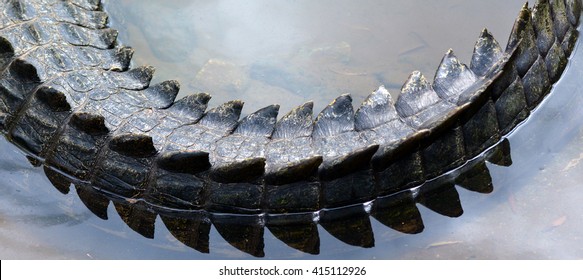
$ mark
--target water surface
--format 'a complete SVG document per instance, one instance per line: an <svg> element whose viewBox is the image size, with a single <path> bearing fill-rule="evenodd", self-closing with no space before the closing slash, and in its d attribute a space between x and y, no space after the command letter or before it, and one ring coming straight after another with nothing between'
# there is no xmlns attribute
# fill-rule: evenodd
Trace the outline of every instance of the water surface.
<svg viewBox="0 0 583 280"><path fill-rule="evenodd" d="M342 92L353 94L355 106L370 92L383 83L395 95L411 70L420 70L430 78L446 50L452 48L463 61L469 61L474 42L483 27L487 27L504 45L522 1L357 1L216 1L142 1L107 1L105 7L111 14L111 26L120 30L120 41L136 48L134 65L150 64L157 68L156 80L177 79L182 83L182 94L204 91L213 94L212 106L234 98L246 101L244 115L272 103L282 104L282 113L308 100L314 100L316 113ZM580 163L583 159L583 111L579 109L583 104L583 52L579 43L572 62L558 85L525 124L509 137L513 166L503 167L488 164L494 187L491 194L480 194L458 188L465 214L454 219L440 215L418 204L425 227L423 233L412 235L397 232L371 219L376 247L367 249L347 245L320 227L320 255L309 255L290 248L266 230L264 236L266 258L291 259L400 259L579 258L583 257L583 227L579 222L583 215L583 167ZM145 238L128 227L110 203L108 210L109 220L101 220L88 210L74 192L64 195L53 188L41 169L32 167L21 152L2 139L0 143L0 173L4 177L0 184L0 254L1 258L197 259L254 258L226 243L215 228L211 228L209 254L203 254L184 245L173 237L158 217L155 223L154 239Z"/></svg>
<svg viewBox="0 0 583 280"><path fill-rule="evenodd" d="M213 95L211 105L218 105L231 99L240 99L246 102L244 113L250 113L262 107L275 103L280 104L282 113L309 100L314 100L316 113L342 93L351 93L356 105L380 85L384 85L396 95L409 74L416 69L432 79L443 54L452 47L462 61L469 62L475 41L483 28L488 28L504 46L523 1L421 1L392 1L370 0L356 2L347 0L301 1L271 1L267 0L247 1L222 0L213 2L176 0L170 1L107 1L106 8L110 11L112 24L121 31L120 41L136 48L135 65L154 65L157 69L156 80L177 79L183 84L182 93L207 92Z"/></svg>

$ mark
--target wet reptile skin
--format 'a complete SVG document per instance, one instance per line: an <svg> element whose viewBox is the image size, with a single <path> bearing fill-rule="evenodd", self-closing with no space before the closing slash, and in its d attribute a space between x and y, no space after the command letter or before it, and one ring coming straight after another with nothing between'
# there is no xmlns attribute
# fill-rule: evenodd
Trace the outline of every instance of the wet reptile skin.
<svg viewBox="0 0 583 280"><path fill-rule="evenodd" d="M579 0L540 1L531 8L525 5L519 14L506 47L502 48L486 29L479 35L469 67L459 61L451 50L445 54L432 82L419 72L412 72L395 103L382 85L355 110L350 95L342 94L314 118L311 101L278 118L279 105L272 105L240 119L243 102L236 100L208 110L209 94L201 93L174 100L180 88L176 80L149 85L154 72L152 66L129 68L133 50L116 43L117 32L107 27L107 17L98 0L2 0L0 20L0 127L6 138L26 152L33 164L43 166L48 177L59 190L66 192L73 183L80 196L92 211L101 216L109 201L106 197L143 204L155 209L201 211L196 213L223 213L273 215L295 213L308 215L311 222L320 210L356 206L367 211L389 207L381 201L395 199L417 201L418 186L466 164L474 158L495 155L505 135L523 121L549 92L564 70L577 38L581 5ZM117 204L116 208L121 215L124 206Z"/></svg>

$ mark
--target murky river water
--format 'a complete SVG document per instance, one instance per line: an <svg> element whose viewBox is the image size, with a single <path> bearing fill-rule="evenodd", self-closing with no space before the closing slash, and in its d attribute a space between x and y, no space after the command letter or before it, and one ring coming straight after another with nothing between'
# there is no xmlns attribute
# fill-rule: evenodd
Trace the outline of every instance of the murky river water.
<svg viewBox="0 0 583 280"><path fill-rule="evenodd" d="M522 1L357 1L213 1L124 1L106 1L113 28L120 29L120 41L136 48L134 65L151 64L157 68L156 80L179 79L184 94L202 91L213 93L212 106L234 98L246 101L244 115L272 103L282 104L282 113L308 100L314 100L316 113L342 92L351 92L357 105L371 91L382 84L395 93L412 70L421 70L430 78L447 48L452 48L463 61L469 61L474 42L482 28L487 27L504 45ZM583 49L579 42L571 64L552 93L521 127L510 136L512 166L504 167L488 164L494 188L491 194L480 194L457 188L465 213L459 218L448 218L419 205L425 228L422 233L409 235L394 231L371 218L375 247L366 249L345 244L320 227L320 254L309 255L290 248L266 230L264 236L266 258L381 259L419 259L451 258L460 259L511 258L583 258L583 203L583 109ZM53 188L39 168L32 167L21 153L2 138L0 142L0 248L0 258L103 258L162 259L253 258L226 243L214 227L210 229L209 254L203 254L178 242L157 217L153 239L145 238L128 227L121 219L112 204L108 209L109 220L101 220L88 210L73 191L65 196Z"/></svg>

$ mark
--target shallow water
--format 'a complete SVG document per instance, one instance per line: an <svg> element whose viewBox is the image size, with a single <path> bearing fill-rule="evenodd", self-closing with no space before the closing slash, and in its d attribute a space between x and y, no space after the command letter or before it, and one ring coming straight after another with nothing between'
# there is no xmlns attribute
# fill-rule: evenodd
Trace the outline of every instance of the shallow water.
<svg viewBox="0 0 583 280"><path fill-rule="evenodd" d="M214 106L231 99L243 99L247 104L245 113L249 113L271 103L282 103L282 113L307 100L314 100L316 112L343 91L352 93L356 104L379 85L384 83L394 94L411 70L420 70L431 78L444 52L451 46L463 61L469 61L474 40L485 25L504 45L521 1L441 1L431 4L421 1L359 1L358 6L350 2L300 1L280 3L257 1L244 6L238 1L216 1L211 4L195 1L142 1L138 7L131 1L108 1L106 7L112 14L112 26L121 30L120 40L137 48L134 65L151 64L157 67L157 80L179 79L184 93L203 91L212 93ZM371 218L375 247L366 249L347 245L319 226L320 255L309 255L290 248L266 230L264 236L266 258L289 259L400 259L579 258L583 258L583 227L579 222L583 214L583 164L583 128L583 80L583 50L579 42L572 61L558 85L529 119L509 137L513 164L509 168L488 164L494 187L491 194L480 194L457 188L464 211L463 216L453 219L438 214L418 204L425 228L421 234L409 235L392 230ZM17 149L2 139L0 143L0 172L4 178L0 183L0 258L74 258L191 259L254 258L226 243L214 226L210 229L209 254L202 254L176 241L158 216L155 223L154 239L146 239L125 224L111 204L108 209L109 220L101 220L88 210L73 191L65 196L53 188L41 169L32 167Z"/></svg>
<svg viewBox="0 0 583 280"><path fill-rule="evenodd" d="M240 99L246 102L244 113L251 113L262 107L275 103L281 104L281 114L311 99L315 104L314 111L318 112L340 94L351 93L357 105L382 83L393 93L397 93L409 74L417 69L431 79L444 53L452 47L461 60L469 62L475 41L483 28L488 28L498 39L501 45L505 44L522 1L422 1L391 1L371 0L355 2L346 0L302 1L271 1L267 0L247 1L222 0L214 2L177 0L169 1L126 1L107 1L106 8L111 11L111 23L120 29L120 41L136 48L135 65L154 65L157 69L156 80L177 79L182 85L182 93L207 92L212 94L211 105L216 106L231 99Z"/></svg>

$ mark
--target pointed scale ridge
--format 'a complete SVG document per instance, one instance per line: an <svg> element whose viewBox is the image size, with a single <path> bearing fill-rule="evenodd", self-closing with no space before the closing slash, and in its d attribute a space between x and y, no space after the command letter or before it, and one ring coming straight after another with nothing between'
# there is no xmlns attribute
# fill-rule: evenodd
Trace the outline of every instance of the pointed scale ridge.
<svg viewBox="0 0 583 280"><path fill-rule="evenodd" d="M477 80L476 75L464 64L460 62L451 48L444 56L436 73L434 79L433 87L437 94L443 99L455 102L462 92L474 84Z"/></svg>
<svg viewBox="0 0 583 280"><path fill-rule="evenodd" d="M211 128L223 131L227 133L231 133L236 127L243 107L243 102L239 100L234 100L223 104L218 107L212 109L207 112L200 122L201 124Z"/></svg>
<svg viewBox="0 0 583 280"><path fill-rule="evenodd" d="M119 71L126 71L128 70L131 63L131 60L135 52L135 50L131 47L125 46L123 46L117 49L116 48L115 55L116 61L119 62L121 67L118 69L112 69L110 70Z"/></svg>
<svg viewBox="0 0 583 280"><path fill-rule="evenodd" d="M96 22L80 23L56 20L71 31L68 37L55 39L48 51L24 56L30 63L13 55L25 47L9 44L21 34L34 45L48 44L49 33L36 24L34 7L43 4L42 0L31 4L25 0L5 0L6 26L25 20L24 27L0 39L0 64L4 69L0 90L0 129L6 115L16 115L18 121L9 122L8 136L22 125L44 134L38 127L45 124L42 113L61 112L55 136L44 142L52 146L49 155L65 153L60 162L47 156L28 157L34 165L45 165L45 174L60 192L67 192L73 179L89 186L75 186L80 198L94 214L106 219L110 198L124 223L139 233L152 239L157 215L161 216L168 229L179 241L202 252L209 252L209 231L212 223L223 238L237 248L255 256L263 256L265 226L287 245L308 252L319 252L318 226L348 244L365 247L375 245L370 216L377 218L381 223L403 232L418 233L424 228L416 202L440 214L456 217L463 213L456 184L473 191L491 192L492 180L482 159L505 165L511 163L509 151L501 150L491 157L486 157L505 130L512 130L542 100L549 84L544 79L548 70L554 80L560 78L564 65L568 52L578 33L572 26L579 21L581 0L540 0L532 10L525 5L519 15L505 51L485 28L475 45L470 67L459 61L451 50L444 55L431 83L417 70L410 75L394 104L390 93L382 86L372 92L358 108L354 108L350 94L340 95L314 118L312 101L299 106L278 120L279 105L269 105L241 119L242 101L231 101L207 111L210 94L200 93L175 101L180 87L176 80L150 85L155 68L148 66L129 69L133 49L116 45L116 31L108 28L93 33L81 28L87 24L106 24L99 0L70 0L63 5L95 9ZM82 44L81 71L76 68L74 52L58 52L57 47L76 42ZM288 219L287 213L309 218L299 227ZM474 158L468 156L485 150L484 156L475 157L479 165L463 170ZM52 58L59 70L43 63L43 59ZM458 102L459 94L469 95L468 102ZM52 72L64 73L62 79L49 77ZM272 230L275 219L281 219L278 230ZM94 53L89 46L109 48ZM79 173L60 172L59 166ZM101 79L82 79L94 74ZM195 211L202 219L194 220Z"/></svg>
<svg viewBox="0 0 583 280"><path fill-rule="evenodd" d="M352 105L352 97L348 94L343 94L337 98L325 108L322 111L315 120L314 130L312 134L315 138L320 138L337 135L347 131L354 130L354 113Z"/></svg>
<svg viewBox="0 0 583 280"><path fill-rule="evenodd" d="M169 80L149 87L143 91L144 94L148 99L151 103L151 107L162 109L167 108L173 104L178 93L180 88L179 82L175 80Z"/></svg>
<svg viewBox="0 0 583 280"><path fill-rule="evenodd" d="M370 94L363 102L355 114L355 130L360 131L377 127L398 117L397 113L390 94L384 86L380 86L377 90Z"/></svg>
<svg viewBox="0 0 583 280"><path fill-rule="evenodd" d="M125 72L115 72L109 73L113 83L120 88L132 90L143 90L149 86L154 74L155 70L154 66L141 66L129 70ZM120 75L126 77L115 77Z"/></svg>
<svg viewBox="0 0 583 280"><path fill-rule="evenodd" d="M203 116L207 108L209 100L212 99L210 95L206 93L198 93L196 94L188 95L177 101L167 110L169 112L178 119L188 119L188 121L193 123L199 121Z"/></svg>
<svg viewBox="0 0 583 280"><path fill-rule="evenodd" d="M313 102L310 101L305 103L302 105L293 109L276 123L274 131L272 137L274 139L286 139L298 137L306 137L311 135L313 130Z"/></svg>
<svg viewBox="0 0 583 280"><path fill-rule="evenodd" d="M396 109L400 116L405 117L411 116L436 103L440 100L439 96L435 93L431 85L422 73L418 71L412 72L402 88L399 96L395 104Z"/></svg>
<svg viewBox="0 0 583 280"><path fill-rule="evenodd" d="M527 2L522 8L516 20L507 44L506 52L510 52L516 47L516 56L515 63L518 74L522 77L527 73L530 68L536 61L540 55L536 43L535 33L532 24L531 12Z"/></svg>
<svg viewBox="0 0 583 280"><path fill-rule="evenodd" d="M471 60L470 68L476 75L481 76L485 76L492 67L501 59L503 55L503 51L501 47L494 37L487 29L483 29L475 45L473 53Z"/></svg>
<svg viewBox="0 0 583 280"><path fill-rule="evenodd" d="M276 123L277 117L279 110L280 105L270 105L255 112L247 116L240 121L235 131L237 133L248 136L256 136L271 137Z"/></svg>

